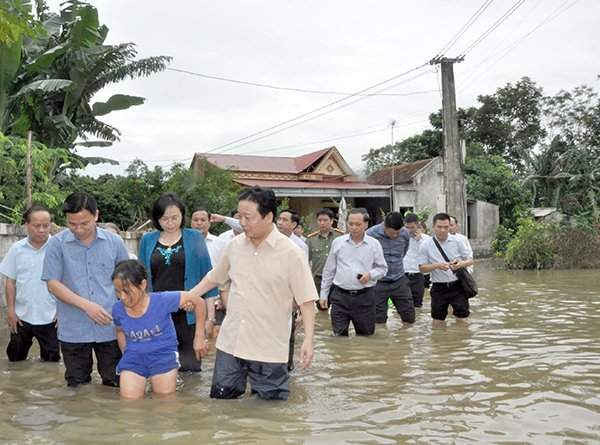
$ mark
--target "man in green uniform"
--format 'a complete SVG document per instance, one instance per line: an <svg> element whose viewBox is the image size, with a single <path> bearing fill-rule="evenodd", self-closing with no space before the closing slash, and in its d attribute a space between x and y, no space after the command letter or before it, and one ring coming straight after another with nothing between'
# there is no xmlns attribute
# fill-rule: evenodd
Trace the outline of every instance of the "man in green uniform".
<svg viewBox="0 0 600 445"><path fill-rule="evenodd" d="M306 243L309 249L309 260L311 267L312 273L316 288L320 292L321 286L322 272L329 253L332 242L335 238L345 233L333 228L334 214L332 210L327 208L323 208L316 213L319 230L307 235ZM321 310L328 310L320 306L320 301L316 301L317 307Z"/></svg>

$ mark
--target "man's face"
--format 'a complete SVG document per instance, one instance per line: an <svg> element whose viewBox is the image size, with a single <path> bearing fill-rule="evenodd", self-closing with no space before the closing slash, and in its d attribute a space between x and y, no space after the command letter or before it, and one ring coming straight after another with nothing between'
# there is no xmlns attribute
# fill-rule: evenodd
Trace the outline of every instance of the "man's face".
<svg viewBox="0 0 600 445"><path fill-rule="evenodd" d="M280 213L279 217L277 219L277 227L280 232L290 237L295 227L296 227L296 223L292 222L292 216L290 212L284 212L286 211Z"/></svg>
<svg viewBox="0 0 600 445"><path fill-rule="evenodd" d="M304 232L304 230L303 226L299 225L295 225L297 226L294 229L294 234L299 237L303 236Z"/></svg>
<svg viewBox="0 0 600 445"><path fill-rule="evenodd" d="M324 233L330 231L333 223L333 221L328 215L322 214L317 217L317 221L318 225L320 231Z"/></svg>
<svg viewBox="0 0 600 445"><path fill-rule="evenodd" d="M368 224L364 220L364 216L359 213L353 213L349 215L347 221L348 228L348 232L352 236L357 237L361 237L364 233L366 229Z"/></svg>
<svg viewBox="0 0 600 445"><path fill-rule="evenodd" d="M93 215L89 210L85 209L75 213L66 213L67 225L68 227L78 240L87 241L95 236L96 228L96 222L98 218L98 211Z"/></svg>
<svg viewBox="0 0 600 445"><path fill-rule="evenodd" d="M411 235L415 234L417 230L418 226L416 222L411 222L409 223L405 223L404 227L408 230Z"/></svg>
<svg viewBox="0 0 600 445"><path fill-rule="evenodd" d="M450 227L450 221L448 220L437 220L434 225L433 228L434 232L436 236L439 240L444 241L448 238L448 235Z"/></svg>
<svg viewBox="0 0 600 445"><path fill-rule="evenodd" d="M402 228L398 229L397 230L390 227L385 227L384 225L384 232L388 238L393 239L397 239L401 232Z"/></svg>
<svg viewBox="0 0 600 445"><path fill-rule="evenodd" d="M206 211L201 210L193 213L191 219L191 227L195 229L200 230L206 236L210 228L210 220Z"/></svg>
<svg viewBox="0 0 600 445"><path fill-rule="evenodd" d="M29 216L29 221L25 224L29 239L36 244L42 244L46 242L49 236L51 225L51 215L46 211L41 210L33 212Z"/></svg>
<svg viewBox="0 0 600 445"><path fill-rule="evenodd" d="M239 221L246 235L250 239L261 239L267 235L272 225L273 219L272 213L270 212L263 218L258 209L258 204L252 201L242 200L238 204Z"/></svg>
<svg viewBox="0 0 600 445"><path fill-rule="evenodd" d="M455 234L459 231L459 228L457 222L452 218L451 217L449 224L449 232L454 235Z"/></svg>

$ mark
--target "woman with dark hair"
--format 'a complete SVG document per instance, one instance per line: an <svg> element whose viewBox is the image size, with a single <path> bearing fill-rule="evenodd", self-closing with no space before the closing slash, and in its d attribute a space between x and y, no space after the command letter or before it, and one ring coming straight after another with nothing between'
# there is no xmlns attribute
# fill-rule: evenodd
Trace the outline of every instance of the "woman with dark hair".
<svg viewBox="0 0 600 445"><path fill-rule="evenodd" d="M189 290L199 283L202 279L212 268L208 251L203 236L199 231L184 228L185 207L181 200L173 193L165 193L154 202L152 210L152 221L156 231L144 234L141 240L138 257L148 271L148 291L155 292ZM193 347L193 343L195 332L195 315L181 309L172 315L177 335L180 365L180 371L200 372L202 363L196 357ZM217 297L216 289L207 293L204 297Z"/></svg>

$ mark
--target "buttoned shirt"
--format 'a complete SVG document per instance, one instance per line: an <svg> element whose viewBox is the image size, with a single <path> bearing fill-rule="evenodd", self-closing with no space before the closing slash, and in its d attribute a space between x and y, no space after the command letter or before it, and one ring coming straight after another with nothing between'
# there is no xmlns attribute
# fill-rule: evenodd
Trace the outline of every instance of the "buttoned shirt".
<svg viewBox="0 0 600 445"><path fill-rule="evenodd" d="M319 231L308 236L306 243L309 249L309 260L312 272L314 276L321 276L325 264L331 247L333 240L342 234L332 229L330 229L325 236Z"/></svg>
<svg viewBox="0 0 600 445"><path fill-rule="evenodd" d="M387 274L383 277L381 281L390 282L396 281L404 276L403 259L408 249L410 239L409 232L404 228L401 229L398 236L394 239L387 236L384 230L384 222L369 228L366 233L379 241L383 249L384 257L388 267Z"/></svg>
<svg viewBox="0 0 600 445"><path fill-rule="evenodd" d="M410 235L409 247L403 261L404 271L407 273L419 273L419 249L424 240L425 240L431 237L426 234L421 234L421 238L417 240L414 236Z"/></svg>
<svg viewBox="0 0 600 445"><path fill-rule="evenodd" d="M289 238L296 245L301 249L305 256L307 262L308 262L309 256L309 250L307 244L299 237L293 233L292 233Z"/></svg>
<svg viewBox="0 0 600 445"><path fill-rule="evenodd" d="M308 263L301 250L286 236L280 233L273 224L271 233L257 247L243 234L236 237L225 249L219 263L207 276L209 280L222 286L229 282L230 286L227 313L217 339L216 348L242 359L273 363L286 363L288 359L292 309L293 300L299 305L317 299L317 294Z"/></svg>
<svg viewBox="0 0 600 445"><path fill-rule="evenodd" d="M345 290L357 290L374 286L379 279L386 275L388 269L381 245L375 238L365 234L362 241L355 243L351 238L351 234L346 234L334 239L323 271L320 295L322 299L327 299L332 283ZM356 275L366 273L370 274L370 280L365 284L360 283Z"/></svg>
<svg viewBox="0 0 600 445"><path fill-rule="evenodd" d="M48 241L38 249L31 245L27 237L13 244L0 264L0 274L16 282L15 311L18 318L33 325L43 325L51 323L56 315L56 300L49 292L45 282L41 280L44 258Z"/></svg>
<svg viewBox="0 0 600 445"><path fill-rule="evenodd" d="M460 233L453 234L458 240L462 242L471 258L473 258L473 251L470 243L467 237L467 236L464 235ZM470 272L473 272L473 267L470 266L466 269Z"/></svg>
<svg viewBox="0 0 600 445"><path fill-rule="evenodd" d="M449 234L446 241L437 240L451 262L456 259L463 260L472 259L464 245L458 238L453 235ZM420 265L436 263L444 263L446 262L433 240L435 238L431 237L423 241L419 249L419 257L418 261ZM442 283L457 281L457 277L452 270L444 270L434 269L431 273L431 281L435 283L439 282Z"/></svg>
<svg viewBox="0 0 600 445"><path fill-rule="evenodd" d="M70 230L65 230L54 236L49 240L44 261L42 280L46 281L57 280L73 292L83 298L102 306L108 313L112 313L112 307L117 300L115 294L111 276L117 263L130 258L121 237L97 227L96 237L88 247L79 241ZM73 305L57 300L58 336L60 341L75 343L103 342L116 340L115 327L112 323L108 325L99 325L89 318L86 313Z"/></svg>

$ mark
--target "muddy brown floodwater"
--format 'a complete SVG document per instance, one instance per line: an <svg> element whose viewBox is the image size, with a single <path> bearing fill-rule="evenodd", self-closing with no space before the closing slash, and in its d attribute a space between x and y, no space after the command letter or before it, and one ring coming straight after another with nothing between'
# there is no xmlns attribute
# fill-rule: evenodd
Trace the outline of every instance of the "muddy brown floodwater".
<svg viewBox="0 0 600 445"><path fill-rule="evenodd" d="M446 328L432 330L428 308L418 311L416 324L405 329L396 314L370 338L332 338L328 317L317 313L314 362L311 370L292 372L290 401L281 403L265 402L249 396L236 401L215 401L208 398L214 352L205 360L205 370L198 376L185 376L176 401L169 402L150 399L131 403L121 402L116 391L94 383L74 391L65 387L62 364L42 363L36 358L20 363L8 363L4 353L8 332L3 313L0 330L0 441L6 443L51 444L73 443L274 444L517 443L555 444L600 443L600 272L591 271L509 272L492 270L483 263L476 269L482 295L472 301L472 315L466 327L450 320ZM36 357L39 350L34 346L31 356Z"/></svg>

